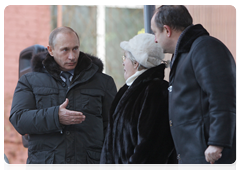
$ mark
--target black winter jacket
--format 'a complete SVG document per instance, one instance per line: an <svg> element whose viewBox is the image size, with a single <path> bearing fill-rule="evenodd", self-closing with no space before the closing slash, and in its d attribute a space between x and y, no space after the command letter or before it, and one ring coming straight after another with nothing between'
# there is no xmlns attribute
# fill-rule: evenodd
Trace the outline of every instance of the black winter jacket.
<svg viewBox="0 0 240 170"><path fill-rule="evenodd" d="M199 164L206 163L204 152L210 144L224 147L221 158L214 163L233 163L236 158L236 66L233 57L225 45L218 40L210 36L206 30L199 24L190 26L180 35L172 61L169 85L169 115L171 131L178 156L179 163Z"/></svg>
<svg viewBox="0 0 240 170"><path fill-rule="evenodd" d="M169 158L168 157L174 149L174 147L168 123L168 90L167 92L168 82L163 81L165 65L163 64L147 70L137 78L129 88L126 84L119 90L115 98L111 107L108 128L102 151L100 163L105 164L138 164L143 163L148 164L157 163L155 164L167 163Z"/></svg>
<svg viewBox="0 0 240 170"><path fill-rule="evenodd" d="M115 84L112 78L102 73L103 65L101 61L97 58L84 53L80 51L78 62L74 72L73 80L69 89L60 77L60 71L58 66L54 59L47 53L38 55L34 57L32 62L33 72L23 75L19 80L13 98L10 117L10 121L17 131L22 135L29 134L28 158L27 163L41 164L44 163L55 163L59 164L64 163L99 163L100 156L104 138L104 131L107 127L109 110L113 99L117 91ZM86 116L85 121L80 124L64 126L59 123L58 111L60 105L64 102L67 97L70 100L67 109L71 110L80 111Z"/></svg>

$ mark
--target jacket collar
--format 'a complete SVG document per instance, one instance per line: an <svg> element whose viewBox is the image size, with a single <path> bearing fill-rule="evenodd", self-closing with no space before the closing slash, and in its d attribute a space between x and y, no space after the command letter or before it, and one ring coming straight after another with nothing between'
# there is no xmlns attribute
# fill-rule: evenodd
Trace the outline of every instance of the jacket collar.
<svg viewBox="0 0 240 170"><path fill-rule="evenodd" d="M113 117L116 116L114 112L119 109L123 106L125 102L128 102L128 100L132 95L133 94L137 92L138 93L140 93L142 88L146 86L146 83L149 83L150 81L157 80L163 80L164 78L164 74L165 64L160 64L160 65L146 70L146 71L139 76L138 77L128 89L128 86L126 84L122 87L120 88L113 101L111 106L110 111L113 115ZM119 101L121 100L121 102L119 105Z"/></svg>
<svg viewBox="0 0 240 170"><path fill-rule="evenodd" d="M145 72L138 76L138 77L132 84L129 88L128 87L126 84L121 88L126 89L124 90L128 89L128 94L126 95L128 96L133 92L138 91L138 88L142 88L147 83L154 80L163 80L164 78L164 71L166 66L164 65L166 64L161 64L157 66L146 70Z"/></svg>
<svg viewBox="0 0 240 170"><path fill-rule="evenodd" d="M192 25L186 28L181 34L179 38L176 46L175 51L172 57L171 65L171 69L172 68L175 61L181 53L185 53L189 52L194 41L199 37L205 35L209 35L209 34L205 28L200 24L196 24L198 25Z"/></svg>
<svg viewBox="0 0 240 170"><path fill-rule="evenodd" d="M80 52L78 60L77 66L75 67L73 80L77 77L81 76L80 75L84 77L87 77L87 79L91 78L96 72L102 72L103 70L103 65L102 61L98 58L92 55L81 52ZM61 71L58 64L57 64L52 56L47 52L42 52L44 53L39 53L33 57L31 63L32 71L37 72L46 72L53 76L54 78L59 79L60 79L60 73Z"/></svg>
<svg viewBox="0 0 240 170"><path fill-rule="evenodd" d="M133 83L130 87L130 88L132 87L134 88L139 85L139 84L148 82L153 80L154 79L164 79L164 70L166 66L164 65L166 64L161 64L155 67L153 67L147 70L138 77Z"/></svg>

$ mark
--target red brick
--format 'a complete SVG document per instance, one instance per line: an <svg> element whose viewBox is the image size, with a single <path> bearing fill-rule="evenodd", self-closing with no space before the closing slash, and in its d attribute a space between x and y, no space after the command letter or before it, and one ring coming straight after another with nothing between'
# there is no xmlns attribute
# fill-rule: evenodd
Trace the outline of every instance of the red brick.
<svg viewBox="0 0 240 170"><path fill-rule="evenodd" d="M30 46L35 44L39 44L46 45L48 42L48 37L50 33L50 18L51 20L50 11L50 6L38 5L10 5L5 8L4 13L4 102L4 152L9 159L10 163L15 163L17 164L26 163L27 155L27 149L23 147L21 141L21 137L14 128L8 120L10 113L12 97L18 80L18 69L19 55L22 50Z"/></svg>

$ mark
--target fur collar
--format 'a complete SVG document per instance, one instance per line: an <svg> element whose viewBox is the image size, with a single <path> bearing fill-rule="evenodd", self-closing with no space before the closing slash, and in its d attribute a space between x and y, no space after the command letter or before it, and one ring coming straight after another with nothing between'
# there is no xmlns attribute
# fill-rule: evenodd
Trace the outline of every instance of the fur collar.
<svg viewBox="0 0 240 170"><path fill-rule="evenodd" d="M161 64L159 65L151 68L146 70L146 71L137 77L137 78L129 88L130 90L135 89L132 91L134 91L141 86L145 86L145 83L149 83L150 81L157 80L163 80L164 78L164 71L166 67L166 65L165 64ZM125 84L123 87L125 90L124 86L129 87Z"/></svg>
<svg viewBox="0 0 240 170"><path fill-rule="evenodd" d="M176 46L176 50L174 54L180 53L189 52L190 49L193 42L199 37L205 35L209 35L209 34L205 28L200 24L196 24L198 25L192 25L186 28L182 33L179 38L178 42Z"/></svg>
<svg viewBox="0 0 240 170"><path fill-rule="evenodd" d="M148 69L137 78L130 87L126 84L120 88L113 101L110 110L110 112L113 114L115 110L117 110L120 108L116 108L123 104L118 105L119 101L123 99L124 99L125 102L127 102L129 97L135 92L139 93L143 87L147 85L150 81L159 80L163 80L164 78L164 71L166 67L166 65L164 64L160 64L159 66L153 67L149 69ZM129 91L126 93L124 92Z"/></svg>
<svg viewBox="0 0 240 170"><path fill-rule="evenodd" d="M155 79L158 79L163 80L164 78L164 71L166 67L165 64L161 64L155 67L151 67L153 68L148 69L137 78L130 87L135 88L135 86L137 86L142 83L145 83L151 81Z"/></svg>
<svg viewBox="0 0 240 170"><path fill-rule="evenodd" d="M31 67L33 72L46 72L46 71L55 77L59 77L61 70L60 70L58 65L55 61L53 57L46 51L46 52L39 53L35 55L32 59L31 63ZM92 66L92 62L93 63L98 66L98 72L102 72L103 70L103 65L102 61L98 58L92 55L86 53L80 52L77 66L76 66L74 74L77 75L84 70L88 69Z"/></svg>
<svg viewBox="0 0 240 170"><path fill-rule="evenodd" d="M170 65L172 70L172 68L174 63L176 63L175 61L178 57L178 55L182 53L186 53L189 52L194 41L199 37L205 35L209 35L209 34L205 28L200 24L196 24L198 25L192 25L186 28L181 34L178 40L175 50L174 54L173 54L171 63Z"/></svg>

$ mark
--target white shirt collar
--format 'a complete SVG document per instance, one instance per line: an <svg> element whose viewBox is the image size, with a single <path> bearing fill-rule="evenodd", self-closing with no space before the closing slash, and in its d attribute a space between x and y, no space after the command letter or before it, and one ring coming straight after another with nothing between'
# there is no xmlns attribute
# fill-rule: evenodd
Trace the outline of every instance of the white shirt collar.
<svg viewBox="0 0 240 170"><path fill-rule="evenodd" d="M74 69L67 72L71 73L71 75L69 79L71 81L73 77L74 73ZM65 82L67 81L65 79L62 75L61 77L61 73L64 71L61 71L60 76L61 79Z"/></svg>
<svg viewBox="0 0 240 170"><path fill-rule="evenodd" d="M129 86L133 85L131 84L136 80L134 79L138 79L136 78L147 70L146 69L142 69L144 70L138 71L127 79L126 82L127 85Z"/></svg>

